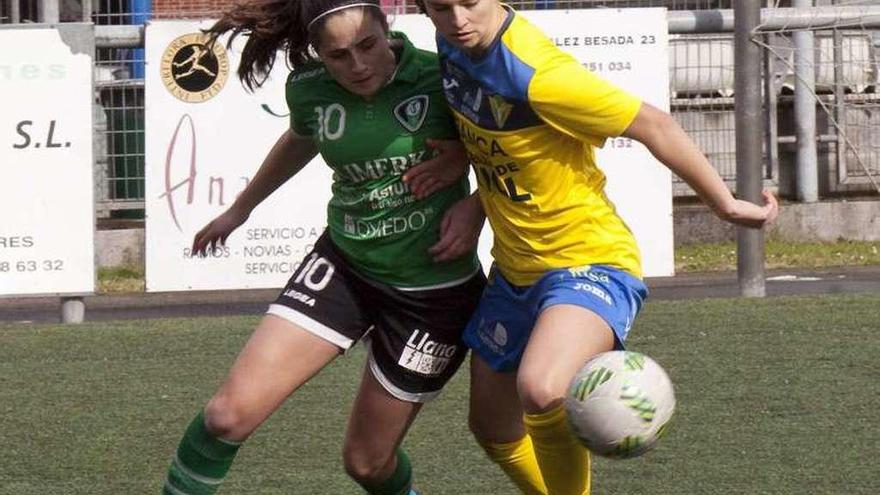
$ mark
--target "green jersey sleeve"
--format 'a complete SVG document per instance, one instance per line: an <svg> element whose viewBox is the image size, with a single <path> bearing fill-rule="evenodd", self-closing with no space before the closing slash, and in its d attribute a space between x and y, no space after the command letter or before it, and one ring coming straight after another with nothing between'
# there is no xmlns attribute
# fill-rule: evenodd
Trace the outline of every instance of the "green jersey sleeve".
<svg viewBox="0 0 880 495"><path fill-rule="evenodd" d="M317 123L314 110L314 95L319 94L321 90L320 85L326 71L323 66L318 63L314 63L306 66L299 70L292 72L288 77L286 85L286 98L290 116L290 127L297 134L301 136L314 136Z"/></svg>

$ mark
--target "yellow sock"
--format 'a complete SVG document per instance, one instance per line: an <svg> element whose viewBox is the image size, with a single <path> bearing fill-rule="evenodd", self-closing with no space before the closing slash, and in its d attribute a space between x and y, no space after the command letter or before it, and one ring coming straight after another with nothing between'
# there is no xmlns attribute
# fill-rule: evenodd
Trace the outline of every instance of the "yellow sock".
<svg viewBox="0 0 880 495"><path fill-rule="evenodd" d="M549 495L588 495L590 491L590 455L586 448L570 433L564 407L561 405L545 413L525 415L525 427L533 442L535 453Z"/></svg>
<svg viewBox="0 0 880 495"><path fill-rule="evenodd" d="M491 443L482 445L491 460L497 463L524 495L548 495L537 463L530 435L525 435L522 439L508 443L497 444Z"/></svg>

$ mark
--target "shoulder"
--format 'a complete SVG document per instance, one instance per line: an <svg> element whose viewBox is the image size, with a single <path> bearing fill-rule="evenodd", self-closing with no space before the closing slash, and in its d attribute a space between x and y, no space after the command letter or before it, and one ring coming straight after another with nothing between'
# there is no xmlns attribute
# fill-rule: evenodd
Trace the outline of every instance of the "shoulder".
<svg viewBox="0 0 880 495"><path fill-rule="evenodd" d="M394 43L398 43L403 49L403 59L404 63L398 69L405 79L416 79L420 80L426 77L439 77L440 71L439 58L437 54L433 52L415 47L403 32L392 31L390 35Z"/></svg>
<svg viewBox="0 0 880 495"><path fill-rule="evenodd" d="M326 80L331 77L324 66L319 62L313 62L291 72L288 76L285 89L286 97L289 108L293 110L314 101L327 93Z"/></svg>
<svg viewBox="0 0 880 495"><path fill-rule="evenodd" d="M441 75L439 58L437 54L426 50L416 49L413 63L418 66L417 76L419 81L424 84L436 86L438 91L440 88L440 81Z"/></svg>
<svg viewBox="0 0 880 495"><path fill-rule="evenodd" d="M414 62L425 68L437 70L439 67L439 58L437 53L418 48L413 48L414 54Z"/></svg>
<svg viewBox="0 0 880 495"><path fill-rule="evenodd" d="M303 66L293 71L289 74L286 83L287 90L298 90L316 84L323 82L329 75L324 65L318 61L314 61Z"/></svg>
<svg viewBox="0 0 880 495"><path fill-rule="evenodd" d="M560 49L546 34L520 14L516 13L508 29L502 37L502 41L509 52L536 71L552 68L560 64L579 64L574 57Z"/></svg>

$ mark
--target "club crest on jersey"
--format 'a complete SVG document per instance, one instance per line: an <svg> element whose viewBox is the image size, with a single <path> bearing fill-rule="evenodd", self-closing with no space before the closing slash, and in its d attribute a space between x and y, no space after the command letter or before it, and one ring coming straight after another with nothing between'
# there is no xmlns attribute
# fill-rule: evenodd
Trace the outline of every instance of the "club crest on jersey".
<svg viewBox="0 0 880 495"><path fill-rule="evenodd" d="M492 115L499 129L503 128L511 112L513 105L507 102L502 96L496 94L488 97Z"/></svg>
<svg viewBox="0 0 880 495"><path fill-rule="evenodd" d="M416 95L405 100L398 104L394 109L394 115L397 120L404 128L410 132L415 132L420 129L427 115L429 103L429 99L427 95Z"/></svg>

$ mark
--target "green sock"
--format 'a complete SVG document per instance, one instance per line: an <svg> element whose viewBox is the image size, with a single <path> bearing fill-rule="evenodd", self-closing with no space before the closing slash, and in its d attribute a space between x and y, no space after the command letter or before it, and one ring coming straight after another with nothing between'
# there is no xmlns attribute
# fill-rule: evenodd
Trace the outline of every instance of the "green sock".
<svg viewBox="0 0 880 495"><path fill-rule="evenodd" d="M396 449L397 463L395 470L387 480L377 485L369 485L361 484L367 493L373 495L408 495L411 489L412 483L412 470L410 461L406 453L400 448Z"/></svg>
<svg viewBox="0 0 880 495"><path fill-rule="evenodd" d="M168 476L163 489L163 495L211 495L215 493L224 479L241 444L222 440L213 436L206 430L203 412L199 412L188 427L178 447L176 455L168 472Z"/></svg>

